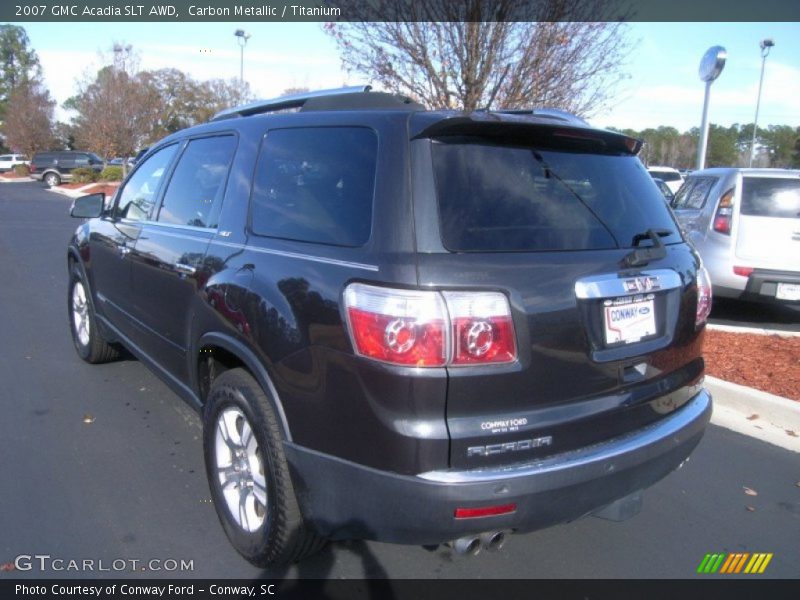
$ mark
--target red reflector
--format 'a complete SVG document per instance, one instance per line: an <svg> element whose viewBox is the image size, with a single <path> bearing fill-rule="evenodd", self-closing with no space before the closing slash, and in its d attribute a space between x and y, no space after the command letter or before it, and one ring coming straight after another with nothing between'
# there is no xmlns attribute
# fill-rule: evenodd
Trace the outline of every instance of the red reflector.
<svg viewBox="0 0 800 600"><path fill-rule="evenodd" d="M754 269L749 267L734 266L733 270L735 274L741 276L745 277L749 277L753 273Z"/></svg>
<svg viewBox="0 0 800 600"><path fill-rule="evenodd" d="M516 511L516 506L515 502L510 504L475 508L459 508L455 509L455 518L460 519L475 518L512 513Z"/></svg>

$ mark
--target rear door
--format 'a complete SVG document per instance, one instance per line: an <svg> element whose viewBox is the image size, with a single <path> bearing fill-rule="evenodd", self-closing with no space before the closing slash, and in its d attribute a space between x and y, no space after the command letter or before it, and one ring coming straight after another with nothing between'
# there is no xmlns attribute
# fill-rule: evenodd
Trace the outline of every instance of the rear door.
<svg viewBox="0 0 800 600"><path fill-rule="evenodd" d="M457 469L515 462L592 444L629 431L665 415L690 398L691 390L685 388L702 370L695 330L695 260L654 183L636 157L592 141L591 134L573 133L559 141L548 137L538 145L524 146L517 135L513 144L467 136L435 139L415 148L415 166L431 165L436 197L432 203L421 182L415 194L415 214L419 251L419 283L422 288L499 291L509 298L514 323L519 360L509 365L448 367L447 423L451 438L451 465ZM644 261L632 260L634 250L650 248L652 257ZM672 403L655 410L652 403L672 392Z"/></svg>
<svg viewBox="0 0 800 600"><path fill-rule="evenodd" d="M800 172L791 176L742 175L738 220L738 224L733 224L736 235L736 256L752 266L759 268L800 272Z"/></svg>

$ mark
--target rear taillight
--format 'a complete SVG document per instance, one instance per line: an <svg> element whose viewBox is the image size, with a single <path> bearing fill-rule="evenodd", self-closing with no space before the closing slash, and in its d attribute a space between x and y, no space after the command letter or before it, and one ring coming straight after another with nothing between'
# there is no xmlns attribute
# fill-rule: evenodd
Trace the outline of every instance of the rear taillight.
<svg viewBox="0 0 800 600"><path fill-rule="evenodd" d="M517 357L514 330L508 301L504 295L496 292L445 292L400 290L355 283L346 288L344 295L349 331L357 354L377 360L400 365L427 367L506 363L515 361Z"/></svg>
<svg viewBox="0 0 800 600"><path fill-rule="evenodd" d="M713 220L713 230L719 233L730 235L732 225L733 203L735 187L724 193L720 201Z"/></svg>
<svg viewBox="0 0 800 600"><path fill-rule="evenodd" d="M696 326L700 326L706 322L711 311L712 305L712 290L710 277L705 267L700 266L697 272L696 280L697 282L697 299L696 322Z"/></svg>
<svg viewBox="0 0 800 600"><path fill-rule="evenodd" d="M494 292L483 293L465 292L443 292L449 313L453 343L452 364L460 365L513 362L516 358L516 350L513 324L507 299L503 294Z"/></svg>
<svg viewBox="0 0 800 600"><path fill-rule="evenodd" d="M750 267L734 266L733 269L734 274L744 277L749 277L754 272L754 268Z"/></svg>

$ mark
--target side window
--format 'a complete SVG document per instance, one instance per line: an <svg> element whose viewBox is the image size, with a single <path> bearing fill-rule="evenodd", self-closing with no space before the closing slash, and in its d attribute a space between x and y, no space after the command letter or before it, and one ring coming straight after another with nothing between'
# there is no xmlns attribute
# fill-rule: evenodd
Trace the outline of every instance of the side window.
<svg viewBox="0 0 800 600"><path fill-rule="evenodd" d="M155 202L160 183L177 149L177 143L165 147L149 157L147 161L141 164L126 182L120 193L116 211L116 217L140 221L148 218Z"/></svg>
<svg viewBox="0 0 800 600"><path fill-rule="evenodd" d="M86 166L90 164L89 155L85 154L76 154L74 157L74 163L76 167Z"/></svg>
<svg viewBox="0 0 800 600"><path fill-rule="evenodd" d="M679 191L673 203L674 209L690 209L699 210L705 205L706 199L712 187L716 184L717 178L711 177L701 177L687 180Z"/></svg>
<svg viewBox="0 0 800 600"><path fill-rule="evenodd" d="M215 227L225 189L225 185L229 169L236 145L236 138L232 135L227 135L191 140L182 154L167 187L158 217L159 222L200 227Z"/></svg>
<svg viewBox="0 0 800 600"><path fill-rule="evenodd" d="M251 209L252 229L255 234L295 240L350 247L362 246L370 237L377 156L377 136L373 130L361 127L311 127L269 131L262 144L254 180Z"/></svg>

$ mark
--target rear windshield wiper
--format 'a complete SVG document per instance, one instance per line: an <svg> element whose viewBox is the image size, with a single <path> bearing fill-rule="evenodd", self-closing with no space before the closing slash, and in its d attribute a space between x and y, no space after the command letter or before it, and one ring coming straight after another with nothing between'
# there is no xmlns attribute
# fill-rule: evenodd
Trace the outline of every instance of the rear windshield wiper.
<svg viewBox="0 0 800 600"><path fill-rule="evenodd" d="M648 229L646 232L637 234L633 237L632 244L635 249L624 257L623 262L624 266L631 267L643 266L654 260L659 260L666 257L666 249L660 238L672 235L673 231L665 229ZM641 241L649 239L653 242L653 247L640 248L636 248Z"/></svg>

